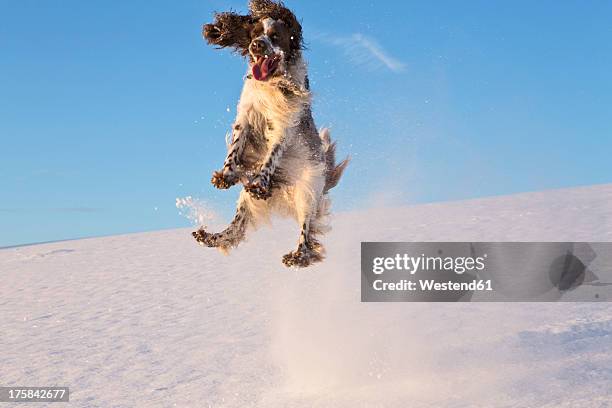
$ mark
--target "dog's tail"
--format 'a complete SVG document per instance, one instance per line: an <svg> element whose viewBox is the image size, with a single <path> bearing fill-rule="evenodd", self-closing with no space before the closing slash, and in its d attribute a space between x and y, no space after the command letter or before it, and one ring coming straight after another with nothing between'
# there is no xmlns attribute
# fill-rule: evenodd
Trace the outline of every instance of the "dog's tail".
<svg viewBox="0 0 612 408"><path fill-rule="evenodd" d="M336 143L331 141L330 132L326 127L320 130L319 135L321 139L326 167L326 178L324 192L328 191L337 185L345 169L348 165L350 161L350 156L341 161L340 163L336 164L336 156L335 152L336 148Z"/></svg>

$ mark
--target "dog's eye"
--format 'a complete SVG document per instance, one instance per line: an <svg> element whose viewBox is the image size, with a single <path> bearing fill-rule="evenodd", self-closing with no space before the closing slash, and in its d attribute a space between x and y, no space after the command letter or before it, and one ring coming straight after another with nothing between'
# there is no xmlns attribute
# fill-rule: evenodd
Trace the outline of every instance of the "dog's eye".
<svg viewBox="0 0 612 408"><path fill-rule="evenodd" d="M278 39L278 35L275 33L274 33L270 35L270 39L273 41L277 41Z"/></svg>

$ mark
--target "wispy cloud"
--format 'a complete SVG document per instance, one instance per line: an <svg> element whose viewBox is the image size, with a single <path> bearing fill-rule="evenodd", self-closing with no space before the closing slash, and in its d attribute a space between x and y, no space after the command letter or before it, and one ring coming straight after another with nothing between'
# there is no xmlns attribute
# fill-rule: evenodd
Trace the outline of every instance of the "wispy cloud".
<svg viewBox="0 0 612 408"><path fill-rule="evenodd" d="M399 73L405 71L406 64L392 56L374 39L359 33L356 33L348 36L337 36L321 34L316 35L314 39L339 47L343 50L343 52L352 63L370 70L375 70L385 68L393 72Z"/></svg>

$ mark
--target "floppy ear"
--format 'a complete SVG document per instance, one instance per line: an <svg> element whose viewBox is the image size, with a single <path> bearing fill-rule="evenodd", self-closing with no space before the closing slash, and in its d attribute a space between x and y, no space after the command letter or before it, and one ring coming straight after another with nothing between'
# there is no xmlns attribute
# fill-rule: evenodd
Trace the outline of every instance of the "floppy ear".
<svg viewBox="0 0 612 408"><path fill-rule="evenodd" d="M253 17L259 19L269 17L275 20L282 20L288 27L291 37L291 48L295 50L303 49L302 29L301 25L293 13L289 9L285 7L282 1L264 0L251 0L249 4L249 8Z"/></svg>
<svg viewBox="0 0 612 408"><path fill-rule="evenodd" d="M240 15L233 12L215 13L215 21L211 24L205 24L203 27L203 36L209 44L218 46L222 48L227 47L232 47L243 55L247 55L250 42L250 33L253 23L253 19L249 16Z"/></svg>

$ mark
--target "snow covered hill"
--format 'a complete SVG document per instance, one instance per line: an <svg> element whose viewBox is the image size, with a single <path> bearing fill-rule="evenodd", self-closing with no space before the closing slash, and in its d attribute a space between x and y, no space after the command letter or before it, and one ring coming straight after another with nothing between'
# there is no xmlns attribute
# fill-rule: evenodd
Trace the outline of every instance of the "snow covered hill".
<svg viewBox="0 0 612 408"><path fill-rule="evenodd" d="M326 263L304 270L289 270L280 265L281 256L293 247L297 229L289 222L275 221L274 228L263 227L228 257L196 245L187 229L71 241L0 250L0 385L47 385L70 386L72 407L561 407L612 407L612 305L603 303L360 304L360 241L442 240L447 241L612 241L612 184L483 199L336 214L332 232L326 238L328 257Z"/></svg>

